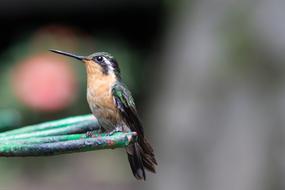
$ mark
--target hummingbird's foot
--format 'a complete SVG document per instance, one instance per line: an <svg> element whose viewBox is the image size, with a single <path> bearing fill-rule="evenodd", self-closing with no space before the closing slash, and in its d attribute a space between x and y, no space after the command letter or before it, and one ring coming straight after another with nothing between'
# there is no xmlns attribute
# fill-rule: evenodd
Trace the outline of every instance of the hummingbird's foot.
<svg viewBox="0 0 285 190"><path fill-rule="evenodd" d="M87 137L96 137L94 136L99 135L103 133L104 133L104 129L100 127L99 129L92 131L87 131L86 134Z"/></svg>
<svg viewBox="0 0 285 190"><path fill-rule="evenodd" d="M118 132L122 132L123 131L122 127L116 127L115 129L111 131L106 135L111 136L114 134Z"/></svg>
<svg viewBox="0 0 285 190"><path fill-rule="evenodd" d="M86 133L86 137L93 137L94 134L93 131L87 131Z"/></svg>

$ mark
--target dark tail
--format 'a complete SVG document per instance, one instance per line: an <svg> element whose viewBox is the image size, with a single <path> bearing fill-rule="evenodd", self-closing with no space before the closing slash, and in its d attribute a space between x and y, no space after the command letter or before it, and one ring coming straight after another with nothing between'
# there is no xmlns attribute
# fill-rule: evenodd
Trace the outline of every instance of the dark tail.
<svg viewBox="0 0 285 190"><path fill-rule="evenodd" d="M153 149L144 137L143 139L139 138L138 142L135 143L128 146L127 149L128 159L134 176L139 180L144 180L146 179L145 170L146 169L150 171L151 172L155 173L155 165L157 165L157 162L155 158Z"/></svg>

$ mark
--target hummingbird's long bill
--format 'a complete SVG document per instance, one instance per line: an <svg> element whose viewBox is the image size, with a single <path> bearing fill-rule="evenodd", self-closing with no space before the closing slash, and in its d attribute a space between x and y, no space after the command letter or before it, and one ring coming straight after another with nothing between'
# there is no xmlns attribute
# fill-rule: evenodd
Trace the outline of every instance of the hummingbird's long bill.
<svg viewBox="0 0 285 190"><path fill-rule="evenodd" d="M78 60L82 61L86 58L83 56L79 56L71 53L65 52L58 50L50 49L50 51L55 53L67 56L74 58Z"/></svg>

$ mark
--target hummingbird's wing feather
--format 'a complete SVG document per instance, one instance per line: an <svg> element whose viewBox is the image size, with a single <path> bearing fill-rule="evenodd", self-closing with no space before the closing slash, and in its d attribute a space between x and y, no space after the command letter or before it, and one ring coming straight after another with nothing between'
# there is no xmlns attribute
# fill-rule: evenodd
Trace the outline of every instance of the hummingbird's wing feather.
<svg viewBox="0 0 285 190"><path fill-rule="evenodd" d="M115 103L117 107L120 111L123 118L130 128L132 132L133 131L134 131L138 133L138 135L144 135L143 127L142 126L139 118L137 112L133 97L132 97L131 93L124 84L120 83L116 83L113 87L112 90L112 94L114 98Z"/></svg>
<svg viewBox="0 0 285 190"><path fill-rule="evenodd" d="M128 158L134 175L138 179L145 179L145 173L144 168L150 171L155 173L155 165L157 165L157 161L156 161L153 149L144 136L143 128L137 113L136 107L131 93L123 83L116 83L112 89L112 93L114 100L114 102L119 110L124 120L131 130L138 133L138 142L132 144L127 147Z"/></svg>

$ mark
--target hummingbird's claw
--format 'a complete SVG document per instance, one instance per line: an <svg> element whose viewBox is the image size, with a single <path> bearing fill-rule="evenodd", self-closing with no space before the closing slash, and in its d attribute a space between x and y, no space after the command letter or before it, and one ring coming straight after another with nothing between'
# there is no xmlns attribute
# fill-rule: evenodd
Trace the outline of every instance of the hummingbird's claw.
<svg viewBox="0 0 285 190"><path fill-rule="evenodd" d="M122 127L116 127L115 129L111 131L106 135L111 136L114 134L118 132L122 132L122 130L123 132Z"/></svg>
<svg viewBox="0 0 285 190"><path fill-rule="evenodd" d="M86 137L93 137L94 134L93 131L87 131L86 133Z"/></svg>

